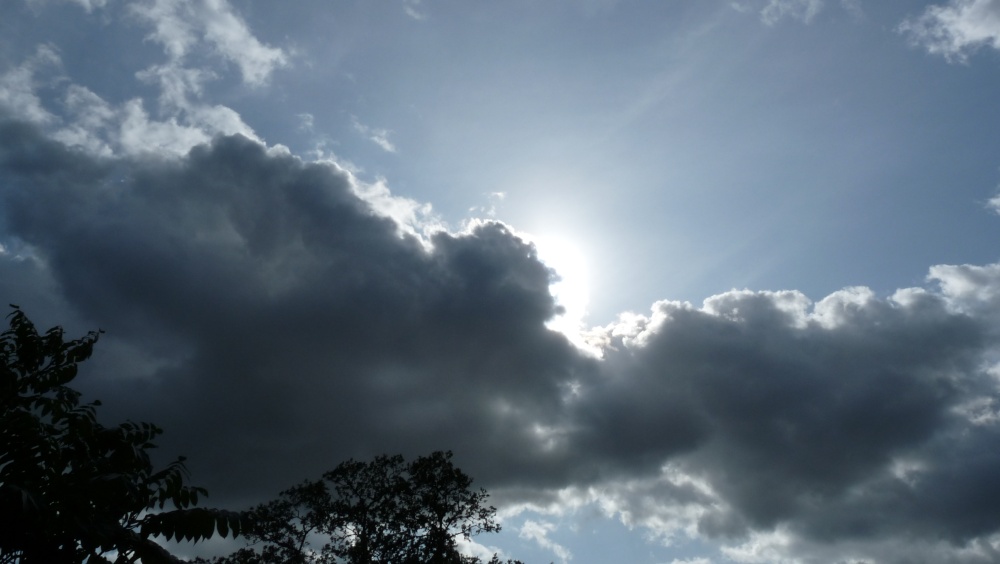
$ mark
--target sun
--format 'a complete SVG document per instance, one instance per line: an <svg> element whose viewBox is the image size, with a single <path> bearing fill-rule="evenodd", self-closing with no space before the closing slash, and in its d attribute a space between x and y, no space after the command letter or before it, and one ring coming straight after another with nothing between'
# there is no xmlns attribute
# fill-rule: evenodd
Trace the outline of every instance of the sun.
<svg viewBox="0 0 1000 564"><path fill-rule="evenodd" d="M550 290L558 305L564 309L563 313L550 320L547 325L550 329L561 332L577 345L585 346L580 333L584 330L590 298L589 273L588 261L579 246L568 237L554 234L529 235L528 239L535 245L540 260L556 272L557 278L550 286Z"/></svg>

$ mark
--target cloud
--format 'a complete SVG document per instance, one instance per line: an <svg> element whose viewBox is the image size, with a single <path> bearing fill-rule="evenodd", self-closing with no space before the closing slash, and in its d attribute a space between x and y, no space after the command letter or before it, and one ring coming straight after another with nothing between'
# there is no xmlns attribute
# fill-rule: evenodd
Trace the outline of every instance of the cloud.
<svg viewBox="0 0 1000 564"><path fill-rule="evenodd" d="M930 53L940 55L953 62L965 62L970 54L985 46L1000 50L1000 3L996 0L951 0L945 4L928 6L920 16L907 18L899 26L899 31L907 35L914 44L926 48Z"/></svg>
<svg viewBox="0 0 1000 564"><path fill-rule="evenodd" d="M288 55L281 49L263 44L252 34L243 19L235 13L226 0L148 0L131 5L131 13L155 28L147 38L161 44L170 58L171 67L179 65L202 42L207 43L216 54L239 68L244 82L252 86L260 86L267 83L270 75L275 69L288 64Z"/></svg>
<svg viewBox="0 0 1000 564"><path fill-rule="evenodd" d="M352 122L354 129L387 152L394 153L397 151L395 146L388 138L390 131L385 129L372 128L362 123L354 116L352 116Z"/></svg>
<svg viewBox="0 0 1000 564"><path fill-rule="evenodd" d="M43 70L61 67L61 60L56 49L50 45L42 45L37 48L35 53L20 65L13 68L0 75L0 99L8 111L34 123L50 123L56 120L55 116L45 109L37 93L37 77Z"/></svg>
<svg viewBox="0 0 1000 564"><path fill-rule="evenodd" d="M314 478L347 457L453 449L460 465L490 490L503 512L563 515L595 508L665 544L688 538L713 541L733 562L991 562L1000 560L1000 353L1000 265L931 265L925 285L884 295L859 285L813 299L798 291L730 290L696 304L664 300L587 333L600 355L587 354L550 326L561 310L553 292L557 276L526 237L493 217L504 193L491 193L479 211L488 217L449 231L426 204L394 195L384 177L364 182L325 151L313 162L264 143L234 109L205 102L210 85L231 70L249 87L262 88L291 55L254 37L229 3L218 1L145 0L127 8L166 58L138 73L156 97L120 99L77 83L63 71L58 49L46 43L0 78L0 290L42 324L63 323L76 333L100 326L107 331L80 381L89 397L105 400L107 418L152 420L166 428L162 452L189 455L194 482L210 487L213 502L237 507L255 503L304 478ZM953 60L961 60L983 45L996 47L996 3L965 1L933 6L903 26L916 42ZM767 0L751 5L765 22L812 21L826 4L815 0ZM527 517L521 534L569 561L548 520ZM353 120L353 129L391 153L390 132ZM297 115L303 130L313 129L311 114ZM403 3L419 20L419 2ZM76 0L88 11L105 3ZM841 1L848 12L861 4Z"/></svg>
<svg viewBox="0 0 1000 564"><path fill-rule="evenodd" d="M769 25L772 25L785 18L789 18L799 20L805 23L810 23L823 8L824 4L823 0L768 0L767 5L761 9L760 14L762 21Z"/></svg>
<svg viewBox="0 0 1000 564"><path fill-rule="evenodd" d="M502 223L483 220L457 233L427 226L419 204L395 198L383 182L368 186L332 163L309 162L241 135L222 136L165 159L152 152L102 155L74 148L31 123L7 120L0 127L0 162L6 237L25 252L0 254L8 301L65 306L67 319L107 330L86 389L115 415L155 421L167 429L163 451L189 455L195 477L222 503L254 502L306 477L314 477L347 457L453 448L461 465L505 505L567 511L591 504L664 540L679 536L718 539L747 562L777 554L811 563L804 553L831 555L839 545L889 563L886 538L943 553L946 545L980 546L999 532L1000 427L996 424L996 316L1000 266L936 266L930 270L930 288L906 289L884 298L865 288L848 288L814 302L799 292L726 291L699 305L661 300L645 315L634 314L593 332L605 346L599 361L545 326L558 311L549 289L554 279L533 248ZM79 120L107 121L98 111Z"/></svg>
<svg viewBox="0 0 1000 564"><path fill-rule="evenodd" d="M186 154L192 147L209 141L216 134L238 134L257 139L254 133L230 108L190 104L169 114L163 120L150 117L142 100L137 97L114 107L88 88L63 80L62 101L65 112L63 116L56 116L45 109L35 91L34 80L35 67L33 59L0 76L0 110L21 116L51 132L52 138L69 146L78 148L98 156L149 154L180 156Z"/></svg>
<svg viewBox="0 0 1000 564"><path fill-rule="evenodd" d="M188 65L206 45L240 69L244 82L258 86L284 61L258 53L242 63L222 45L255 45L227 4L158 2L135 8L169 58L139 77L158 88L158 105L136 98L114 104L60 74L59 52L47 45L0 77L0 102L7 117L0 121L1 281L5 297L46 321L107 330L83 384L115 416L153 420L167 429L163 453L189 455L195 481L209 487L218 503L246 506L304 478L314 477L346 458L453 448L461 465L509 511L536 509L563 515L592 505L665 543L680 537L715 540L738 562L829 562L844 558L892 563L933 556L934 562L996 561L1000 537L1000 430L997 341L1000 265L937 265L930 268L926 288L904 288L885 298L864 287L848 287L814 301L800 292L732 290L694 304L661 300L645 315L631 314L589 333L603 355L587 355L548 325L560 310L551 291L556 277L526 240L500 221L475 221L455 233L439 223L428 205L393 195L385 179L363 182L335 162L308 162L262 142L234 110L201 102L202 91L221 69ZM811 21L821 3L771 1L760 15ZM567 561L570 556L540 520L528 520L521 532ZM355 129L390 152L389 132L354 121ZM43 82L55 95L64 115L49 112L38 93ZM215 10L215 24L196 20L200 10Z"/></svg>
<svg viewBox="0 0 1000 564"><path fill-rule="evenodd" d="M486 204L475 206L468 208L469 213L492 218L497 217L497 209L506 200L507 194L501 191L496 191L483 194L486 198Z"/></svg>
<svg viewBox="0 0 1000 564"><path fill-rule="evenodd" d="M787 547L791 544L792 540L788 534L782 531L773 531L773 532L753 534L750 540L738 546L732 547L723 547L722 552L727 558L735 562L750 564L798 564L798 559L789 557Z"/></svg>
<svg viewBox="0 0 1000 564"><path fill-rule="evenodd" d="M1000 195L997 195L987 201L985 207L989 210L999 215L1000 215Z"/></svg>
<svg viewBox="0 0 1000 564"><path fill-rule="evenodd" d="M296 118L299 120L299 124L298 128L301 130L311 132L314 130L315 122L315 118L313 114L305 112L307 113L302 113L296 114Z"/></svg>
<svg viewBox="0 0 1000 564"><path fill-rule="evenodd" d="M257 140L254 130L232 109L224 106L207 104L199 100L205 83L217 75L210 69L185 67L177 60L149 67L137 74L139 79L159 87L158 113L151 116L143 99L134 97L119 104L110 104L97 93L61 73L62 60L55 46L44 44L38 47L34 55L0 75L0 110L45 127L54 139L100 156L133 155L141 153L183 155L196 145L209 141L213 136L239 134ZM182 32L176 31L174 42L164 41L168 51L180 49L185 54L189 48ZM44 90L62 106L62 115L56 115L46 108L39 93ZM151 4L133 5L133 9L173 7L178 10L180 5L158 2ZM226 13L227 5L209 1L206 5ZM183 24L158 26L173 29ZM182 47L170 47L175 42ZM53 76L53 69L61 71Z"/></svg>
<svg viewBox="0 0 1000 564"><path fill-rule="evenodd" d="M555 526L550 523L527 520L522 526L519 532L519 537L534 541L541 547L554 553L561 563L565 564L572 559L572 553L565 547L550 539L548 535L555 530Z"/></svg>
<svg viewBox="0 0 1000 564"><path fill-rule="evenodd" d="M947 296L950 305L960 311L983 314L996 312L1000 302L1000 265L995 264L986 266L970 265L938 265L931 268L927 280L935 282L940 286L942 294Z"/></svg>
<svg viewBox="0 0 1000 564"><path fill-rule="evenodd" d="M865 15L861 0L841 0L841 7L856 20L862 20L865 16Z"/></svg>
<svg viewBox="0 0 1000 564"><path fill-rule="evenodd" d="M809 25L827 6L827 2L823 0L739 0L730 2L730 8L742 13L757 13L763 23L770 26L786 19L795 20ZM839 5L845 11L854 19L862 19L864 15L860 0L840 0Z"/></svg>
<svg viewBox="0 0 1000 564"><path fill-rule="evenodd" d="M254 87L266 85L275 69L289 65L289 56L284 50L263 44L251 32L244 21L225 0L198 0L194 2L175 0L148 0L130 5L130 11L137 19L153 28L147 39L162 45L168 58L166 62L148 67L137 75L140 80L159 86L159 111L164 119L158 127L159 131L178 130L178 146L185 151L194 145L185 143L197 129L208 139L217 134L241 134L255 139L254 132L233 109L224 106L206 104L200 101L207 83L218 78L218 73L196 55L211 53L238 68L244 84ZM140 115L132 108L132 115ZM194 58L198 64L191 66Z"/></svg>
<svg viewBox="0 0 1000 564"><path fill-rule="evenodd" d="M108 4L108 0L61 0L61 1L78 4L81 7L88 13L90 13L97 9L103 8ZM52 0L26 0L26 4L34 6L40 6ZM55 1L60 1L60 0L53 0Z"/></svg>
<svg viewBox="0 0 1000 564"><path fill-rule="evenodd" d="M403 0L403 6L406 14L415 20L422 21L427 18L426 14L421 9L421 0Z"/></svg>
<svg viewBox="0 0 1000 564"><path fill-rule="evenodd" d="M108 0L72 0L79 4L88 12L90 12L96 9L101 8L107 5Z"/></svg>
<svg viewBox="0 0 1000 564"><path fill-rule="evenodd" d="M535 259L534 250L499 223L482 223L463 234L436 233L431 250L360 196L351 176L329 164L307 164L242 137L222 138L178 161L137 157L105 162L47 140L29 126L8 123L3 127L2 154L11 234L39 249L39 258L82 314L171 369L156 375L159 399L186 404L185 415L167 412L160 417L185 442L204 443L197 435L240 437L229 447L249 450L238 456L211 447L200 453L209 467L238 474L243 455L292 448L315 475L347 453L369 454L397 449L417 454L435 448L507 451L508 465L540 456L532 428L560 403L560 382L584 367L565 338L543 327L556 309L548 290L550 271ZM499 408L501 403L517 406L525 420Z"/></svg>
<svg viewBox="0 0 1000 564"><path fill-rule="evenodd" d="M730 2L730 7L742 13L757 13L763 23L770 26L786 19L795 20L805 24L810 24L827 6L826 0L743 0ZM840 0L839 6L855 20L862 20L865 16L860 0Z"/></svg>

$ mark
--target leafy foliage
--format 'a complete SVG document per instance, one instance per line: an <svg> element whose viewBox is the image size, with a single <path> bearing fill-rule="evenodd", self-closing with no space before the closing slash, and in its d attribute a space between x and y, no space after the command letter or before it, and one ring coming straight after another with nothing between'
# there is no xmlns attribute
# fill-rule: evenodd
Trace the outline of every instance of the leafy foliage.
<svg viewBox="0 0 1000 564"><path fill-rule="evenodd" d="M260 546L258 551L246 548L216 562L226 564L270 563L323 563L346 562L352 564L390 563L395 564L476 564L480 559L460 555L456 539L501 530L495 519L496 508L486 505L487 491L471 489L472 479L451 463L452 453L439 451L407 463L402 456L379 456L369 462L349 460L323 475L322 480L306 482L280 493L279 498L252 509L249 514L252 525L246 536ZM503 564L495 555L489 564Z"/></svg>
<svg viewBox="0 0 1000 564"><path fill-rule="evenodd" d="M80 393L67 386L77 376L78 364L89 358L101 332L91 332L79 339L66 341L60 326L40 334L22 311L13 305L9 329L0 334L0 563L108 562L104 555L115 553L115 563L142 561L148 563L177 561L149 537L158 536L196 541L218 535L241 533L243 519L239 513L193 508L206 490L185 485L187 474L182 457L160 470L155 472L148 453L162 429L150 423L127 422L108 428L97 422L96 412L99 402L80 404ZM173 510L162 511L169 504Z"/></svg>

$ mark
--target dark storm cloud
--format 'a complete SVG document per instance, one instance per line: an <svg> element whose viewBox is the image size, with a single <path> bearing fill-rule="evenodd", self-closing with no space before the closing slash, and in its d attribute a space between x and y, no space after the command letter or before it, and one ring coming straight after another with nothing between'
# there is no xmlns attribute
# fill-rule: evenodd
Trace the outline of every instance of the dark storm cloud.
<svg viewBox="0 0 1000 564"><path fill-rule="evenodd" d="M162 367L126 400L133 415L154 418L206 473L231 474L225 484L256 483L272 469L243 470L250 459L267 460L286 483L320 472L349 455L366 456L385 451L424 452L433 448L452 448L464 453L495 452L509 466L524 466L534 458L532 425L557 416L565 382L588 365L562 336L543 327L557 309L547 290L551 272L535 258L535 250L497 223L485 223L463 235L435 234L430 250L374 210L353 191L351 177L329 165L307 164L240 137L224 137L177 160L125 160L101 163L49 141L30 128L9 123L1 130L9 231L35 248L72 305L107 332L109 340L124 340L149 353L149 363ZM121 394L120 386L103 395Z"/></svg>
<svg viewBox="0 0 1000 564"><path fill-rule="evenodd" d="M107 330L86 387L114 415L154 421L165 428L164 450L189 455L195 481L210 487L217 502L257 501L301 479L318 475L346 457L453 448L461 466L507 501L552 501L557 488L601 488L634 523L690 522L704 534L729 538L781 527L812 543L881 541L887 538L931 538L959 544L1000 530L1000 442L991 410L996 388L985 369L995 339L993 271L939 270L940 292L909 290L884 300L859 289L844 290L812 305L799 293L732 292L709 299L702 308L661 301L650 318L632 317L602 331L607 344L604 360L590 359L544 325L557 310L548 288L552 276L531 248L500 223L483 223L462 234L440 232L421 242L358 196L351 177L331 165L306 162L239 136L219 138L181 158L97 159L49 140L34 128L7 121L0 126L0 178L9 248L0 258L7 301L68 309L66 316ZM975 423L968 406L980 406Z"/></svg>
<svg viewBox="0 0 1000 564"><path fill-rule="evenodd" d="M712 313L672 304L660 304L661 322L649 331L629 359L643 402L631 402L632 408L650 412L630 414L632 419L656 422L658 406L680 404L697 419L703 438L696 449L678 459L686 470L706 478L734 511L702 522L703 531L713 534L734 533L744 526L762 530L802 518L823 519L828 507L849 498L872 480L883 480L897 458L922 452L944 430L959 423L951 410L975 377L983 344L983 324L969 317L948 312L942 299L927 295L906 305L871 299L858 303L848 292L816 307L838 309L838 318L833 327L780 309L774 295L741 293L725 296L722 303L708 303ZM992 528L1000 524L1000 512L989 510ZM636 442L635 448L649 448L649 439ZM888 517L909 520L905 512L899 513ZM841 535L864 532L843 529ZM907 488L909 494L920 494L920 489ZM965 477L975 481L975 472Z"/></svg>

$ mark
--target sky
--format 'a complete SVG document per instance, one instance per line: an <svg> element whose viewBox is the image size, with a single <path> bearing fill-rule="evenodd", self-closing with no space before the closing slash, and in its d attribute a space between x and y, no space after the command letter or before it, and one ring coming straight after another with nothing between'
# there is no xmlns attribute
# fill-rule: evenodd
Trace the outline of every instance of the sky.
<svg viewBox="0 0 1000 564"><path fill-rule="evenodd" d="M150 420L165 429L159 449L164 461L186 455L192 482L210 490L209 505L243 509L351 458L453 450L456 464L489 490L505 529L464 545L468 553L564 564L821 564L1000 563L1000 50L1000 1L694 0L335 0L6 0L0 24L0 294L42 327L106 331L76 383L109 421ZM230 550L229 540L173 548L188 556Z"/></svg>

